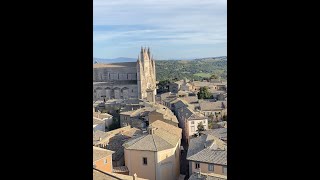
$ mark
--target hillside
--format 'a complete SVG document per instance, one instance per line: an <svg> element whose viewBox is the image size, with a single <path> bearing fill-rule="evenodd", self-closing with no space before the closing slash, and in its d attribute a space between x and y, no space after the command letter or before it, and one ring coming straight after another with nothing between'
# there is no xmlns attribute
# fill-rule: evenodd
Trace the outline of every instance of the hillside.
<svg viewBox="0 0 320 180"><path fill-rule="evenodd" d="M169 80L174 79L182 79L185 77L189 79L200 80L206 77L210 77L213 73L221 77L221 79L227 79L227 57L218 57L216 58L204 58L192 60L157 60L156 65L157 81Z"/></svg>
<svg viewBox="0 0 320 180"><path fill-rule="evenodd" d="M213 74L217 75L221 77L221 79L227 79L227 59L226 55L221 57L210 58L203 58L191 60L156 60L156 65L157 81L169 80L178 79L182 79L185 77L189 79L199 80L210 77ZM103 63L126 62L135 62L137 59L131 58L118 57L120 58L111 59L93 58L93 62L97 61L99 63Z"/></svg>

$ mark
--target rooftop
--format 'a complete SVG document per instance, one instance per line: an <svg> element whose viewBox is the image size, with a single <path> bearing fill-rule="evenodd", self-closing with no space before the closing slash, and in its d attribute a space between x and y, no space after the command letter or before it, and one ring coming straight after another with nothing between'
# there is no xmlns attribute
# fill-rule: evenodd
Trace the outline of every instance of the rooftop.
<svg viewBox="0 0 320 180"><path fill-rule="evenodd" d="M220 110L225 109L227 108L227 104L226 101L220 101L212 102L206 101L202 101L200 102L199 103L200 109L203 111L209 111Z"/></svg>
<svg viewBox="0 0 320 180"><path fill-rule="evenodd" d="M174 148L180 140L182 130L179 128L166 123L158 120L151 124L150 123L150 127L155 129L154 130L152 134L150 134L142 135L130 140L123 145L126 149L138 150L153 151L160 151L168 149Z"/></svg>
<svg viewBox="0 0 320 180"><path fill-rule="evenodd" d="M105 122L99 118L93 117L93 125L100 124L104 124Z"/></svg>
<svg viewBox="0 0 320 180"><path fill-rule="evenodd" d="M110 138L108 143L106 147L109 150L115 151L116 152L112 155L112 159L115 161L117 161L121 159L124 155L124 147L122 146L125 142L134 137L142 134L142 131L136 128L131 128L130 130L117 134Z"/></svg>
<svg viewBox="0 0 320 180"><path fill-rule="evenodd" d="M99 144L100 138L103 139L109 136L109 133L98 130L94 132L93 133L93 145L97 144L98 142Z"/></svg>
<svg viewBox="0 0 320 180"><path fill-rule="evenodd" d="M129 172L129 168L128 170L127 166L119 166L117 167L113 167L113 172L118 173Z"/></svg>
<svg viewBox="0 0 320 180"><path fill-rule="evenodd" d="M197 174L199 173L193 173L189 178L188 180L227 180L227 176L218 174L211 173L209 174L203 173Z"/></svg>
<svg viewBox="0 0 320 180"><path fill-rule="evenodd" d="M227 144L221 140L214 136L205 134L201 136L191 139L190 140L189 146L187 154L187 160L202 162L209 163L224 165L227 165Z"/></svg>
<svg viewBox="0 0 320 180"><path fill-rule="evenodd" d="M126 175L115 173L109 173L101 171L102 170L93 169L93 180L133 180L133 176ZM147 179L139 178L138 176L137 180L145 180Z"/></svg>
<svg viewBox="0 0 320 180"><path fill-rule="evenodd" d="M191 111L192 113L190 117L189 116L188 120L197 120L206 119L206 117L202 114L198 112ZM188 109L190 109L189 106Z"/></svg>
<svg viewBox="0 0 320 180"><path fill-rule="evenodd" d="M204 134L206 134L214 136L224 141L228 140L227 139L227 128L219 128L215 129L211 129L201 132Z"/></svg>
<svg viewBox="0 0 320 180"><path fill-rule="evenodd" d="M150 113L155 112L157 112L161 114L163 114L164 119L174 121L172 122L178 123L177 117L176 117L170 109L165 106L158 104L160 105L158 105L154 108L157 108Z"/></svg>
<svg viewBox="0 0 320 180"><path fill-rule="evenodd" d="M93 162L94 162L100 159L113 154L115 152L108 150L93 146Z"/></svg>

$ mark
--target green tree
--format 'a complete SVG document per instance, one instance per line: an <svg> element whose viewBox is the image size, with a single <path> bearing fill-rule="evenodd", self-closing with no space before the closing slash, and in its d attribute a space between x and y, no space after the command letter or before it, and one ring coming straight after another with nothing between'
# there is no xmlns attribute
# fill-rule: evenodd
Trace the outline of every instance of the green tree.
<svg viewBox="0 0 320 180"><path fill-rule="evenodd" d="M201 87L200 90L197 95L198 95L198 99L211 99L212 98L212 94L209 92L209 88L205 86L206 87Z"/></svg>
<svg viewBox="0 0 320 180"><path fill-rule="evenodd" d="M223 121L227 121L227 115L223 115Z"/></svg>
<svg viewBox="0 0 320 180"><path fill-rule="evenodd" d="M199 134L200 132L205 130L203 125L201 121L200 123L198 123L197 129L199 130L197 130Z"/></svg>
<svg viewBox="0 0 320 180"><path fill-rule="evenodd" d="M214 74L212 74L210 78L211 79L218 79L218 76Z"/></svg>
<svg viewBox="0 0 320 180"><path fill-rule="evenodd" d="M114 117L113 118L112 124L111 124L108 129L109 131L120 128L120 122L118 118Z"/></svg>

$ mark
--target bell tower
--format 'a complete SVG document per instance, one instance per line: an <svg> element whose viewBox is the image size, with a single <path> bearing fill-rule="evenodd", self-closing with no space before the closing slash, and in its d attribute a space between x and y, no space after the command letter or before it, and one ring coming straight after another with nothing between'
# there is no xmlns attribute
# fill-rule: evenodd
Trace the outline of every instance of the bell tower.
<svg viewBox="0 0 320 180"><path fill-rule="evenodd" d="M138 95L139 99L146 99L148 94L147 90L147 88L150 94L150 89L155 96L156 94L156 79L155 66L155 62L153 58L151 57L151 53L150 48L145 48L141 47L141 49L140 56L138 56L137 65L137 70L138 90Z"/></svg>

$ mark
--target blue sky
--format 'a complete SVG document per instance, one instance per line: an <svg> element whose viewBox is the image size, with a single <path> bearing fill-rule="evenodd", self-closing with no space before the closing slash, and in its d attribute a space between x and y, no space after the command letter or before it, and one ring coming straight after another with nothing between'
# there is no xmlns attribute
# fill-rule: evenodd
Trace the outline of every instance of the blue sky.
<svg viewBox="0 0 320 180"><path fill-rule="evenodd" d="M101 58L131 57L136 58L140 51L141 46L149 46L156 59L191 58L222 56L227 56L227 0L134 0L93 0L93 45L94 43L93 51L94 57Z"/></svg>

